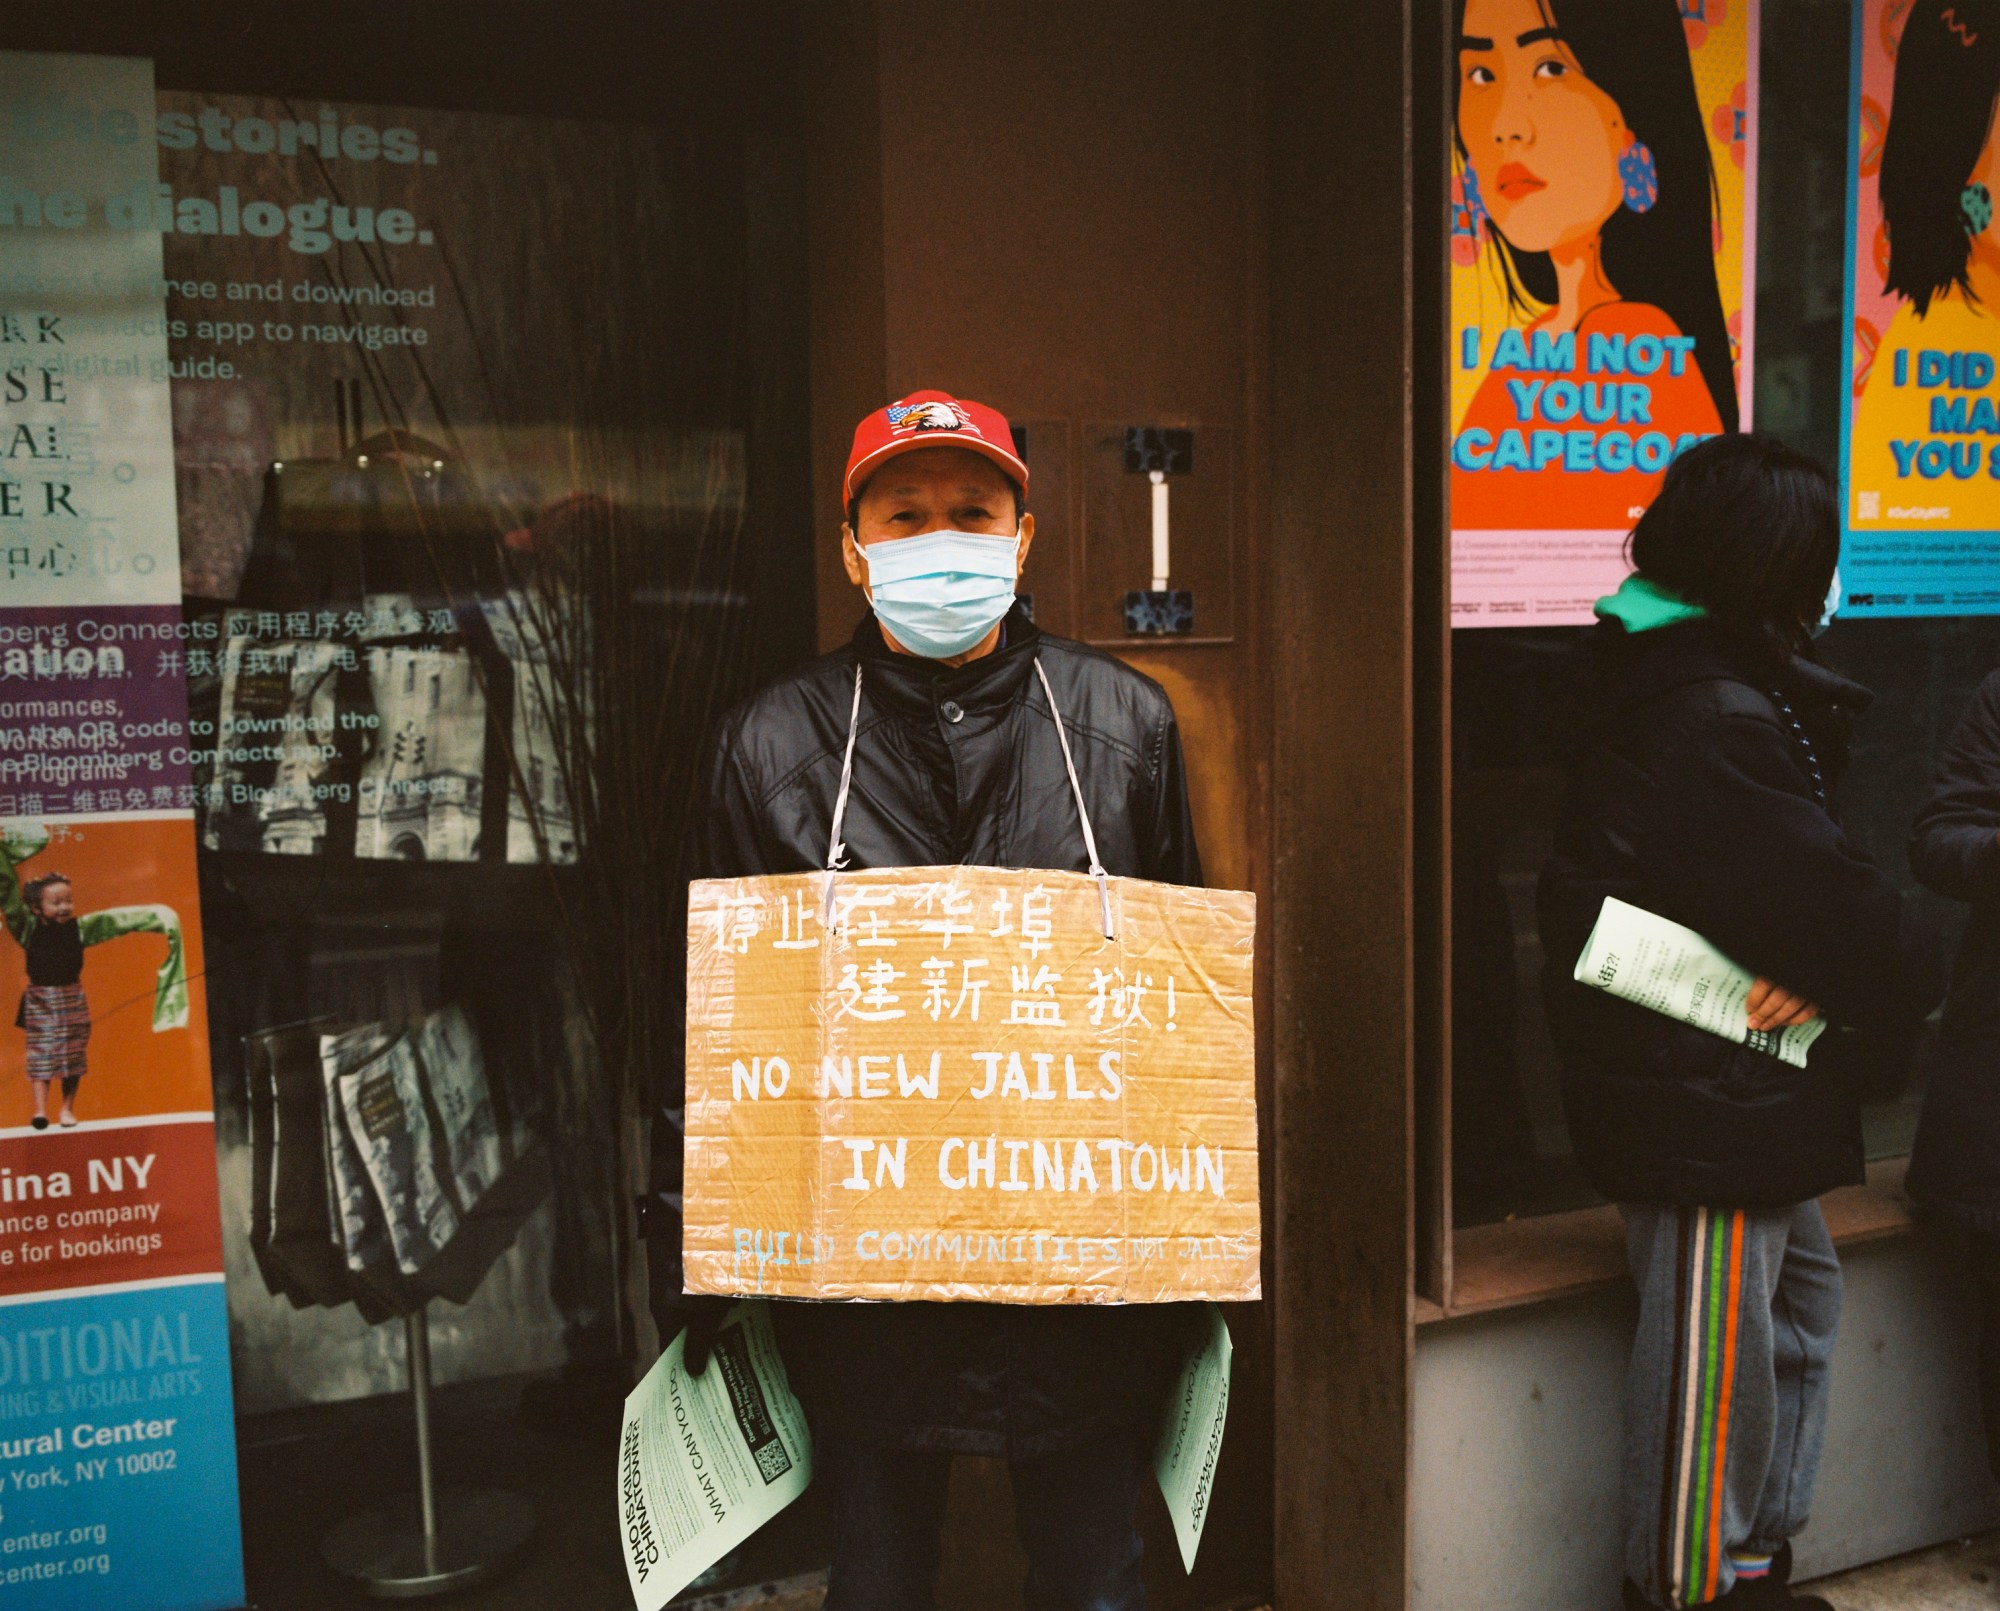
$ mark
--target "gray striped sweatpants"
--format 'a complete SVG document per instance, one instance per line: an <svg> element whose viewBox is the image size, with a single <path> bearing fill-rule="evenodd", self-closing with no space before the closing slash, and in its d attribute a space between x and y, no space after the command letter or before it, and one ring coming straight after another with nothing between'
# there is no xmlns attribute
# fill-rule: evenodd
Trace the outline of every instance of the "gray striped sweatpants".
<svg viewBox="0 0 2000 1611"><path fill-rule="evenodd" d="M1805 1526L1824 1436L1830 1362L1841 1306L1841 1270L1817 1204L1773 1210L1718 1209L1669 1205L1622 1205L1630 1266L1640 1297L1640 1322L1628 1373L1623 1484L1624 1557L1627 1574L1656 1606L1682 1609L1726 1594L1737 1577L1733 1560L1769 1556Z"/></svg>

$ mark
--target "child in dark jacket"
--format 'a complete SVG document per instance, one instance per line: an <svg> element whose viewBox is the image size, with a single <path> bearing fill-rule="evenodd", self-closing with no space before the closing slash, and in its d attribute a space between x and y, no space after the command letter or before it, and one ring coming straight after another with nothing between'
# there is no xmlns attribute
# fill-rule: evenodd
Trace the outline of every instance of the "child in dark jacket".
<svg viewBox="0 0 2000 1611"><path fill-rule="evenodd" d="M1592 677L1540 905L1550 1017L1563 1067L1565 1106L1579 1162L1594 1187L1620 1206L1642 1310L1627 1390L1624 1517L1628 1607L1825 1606L1789 1590L1789 1539L1805 1525L1824 1430L1828 1368L1840 1310L1840 1270L1815 1197L1864 1177L1858 1082L1865 1066L1896 1055L1941 993L1936 948L1893 882L1846 837L1832 803L1854 720L1870 696L1813 661L1809 641L1833 601L1838 512L1830 479L1816 462L1764 437L1714 437L1679 456L1631 539L1636 575L1600 604ZM1759 978L1747 1002L1748 1029L1776 1030L1824 1014L1830 1024L1801 1067L1574 982L1573 967L1608 896L1690 927Z"/></svg>
<svg viewBox="0 0 2000 1611"><path fill-rule="evenodd" d="M1941 754L1931 789L1912 826L1908 849L1912 871L1932 890L1971 904L1946 1003L1937 1062L1931 1073L1907 1179L1912 1197L1968 1230L1972 1270L1980 1301L1979 1371L1989 1467L2000 1477L2000 670L1987 675Z"/></svg>

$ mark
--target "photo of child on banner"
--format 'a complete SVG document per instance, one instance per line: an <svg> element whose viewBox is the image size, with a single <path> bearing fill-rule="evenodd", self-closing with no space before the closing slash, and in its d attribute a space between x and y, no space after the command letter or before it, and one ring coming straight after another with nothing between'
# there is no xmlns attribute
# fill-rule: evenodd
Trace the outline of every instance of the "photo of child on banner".
<svg viewBox="0 0 2000 1611"><path fill-rule="evenodd" d="M1631 0L1612 6L1557 0L1457 0L1452 250L1454 619L1461 625L1581 622L1624 572L1622 541L1682 446L1744 423L1754 167L1755 0Z"/></svg>
<svg viewBox="0 0 2000 1611"><path fill-rule="evenodd" d="M165 905L130 905L79 913L71 878L51 864L24 878L23 866L47 850L58 830L37 822L0 825L0 916L25 955L28 979L13 1022L26 1036L26 1072L34 1097L33 1129L47 1130L50 1085L60 1083L59 1127L72 1128L80 1122L74 1106L85 1074L93 1014L82 983L87 949L130 935L159 934L167 946L158 970L151 1013L155 1034L187 1026L188 990L179 915Z"/></svg>

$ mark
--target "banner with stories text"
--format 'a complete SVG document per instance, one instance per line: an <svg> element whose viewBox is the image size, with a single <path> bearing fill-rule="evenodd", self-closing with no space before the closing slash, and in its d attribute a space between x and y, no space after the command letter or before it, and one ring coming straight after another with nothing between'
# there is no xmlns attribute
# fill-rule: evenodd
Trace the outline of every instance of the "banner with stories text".
<svg viewBox="0 0 2000 1611"><path fill-rule="evenodd" d="M1654 0L1612 8L1545 0L1464 0L1456 57L1450 234L1452 625L1469 627L1583 624L1626 574L1625 542L1677 453L1701 437L1749 426L1756 227L1758 14L1756 0Z"/></svg>
<svg viewBox="0 0 2000 1611"><path fill-rule="evenodd" d="M1260 1233L1252 996L1254 896L1179 887L1058 872L948 867L869 871L836 878L830 926L823 921L826 874L695 882L690 892L684 1252L690 1291L799 1297L1001 1301L1040 1304L1254 1299L1260 1295Z"/></svg>
<svg viewBox="0 0 2000 1611"><path fill-rule="evenodd" d="M1993 214L2000 169L1990 118L2000 71L2000 12L1931 0L1854 0L1849 132L1848 341L1843 409L1843 617L2000 614L2000 322L2000 235Z"/></svg>
<svg viewBox="0 0 2000 1611"><path fill-rule="evenodd" d="M122 216L119 199L146 193L158 178L151 64L129 59L0 53L0 827L0 1401L0 1598L19 1611L199 1611L242 1604L243 1582L195 845L168 347L160 236Z"/></svg>

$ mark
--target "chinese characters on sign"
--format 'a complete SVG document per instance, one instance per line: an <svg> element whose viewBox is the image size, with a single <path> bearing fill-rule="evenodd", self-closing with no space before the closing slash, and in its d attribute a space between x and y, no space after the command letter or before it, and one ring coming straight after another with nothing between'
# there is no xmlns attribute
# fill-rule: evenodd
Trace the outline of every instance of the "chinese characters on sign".
<svg viewBox="0 0 2000 1611"><path fill-rule="evenodd" d="M1106 938L1096 883L1082 874L956 867L860 872L836 879L830 926L823 923L825 874L697 882L690 891L686 1269L691 1290L812 1297L998 1300L1037 1303L1252 1299L1259 1294L1259 1222L1252 1010L1253 896L1111 880L1115 938Z"/></svg>

